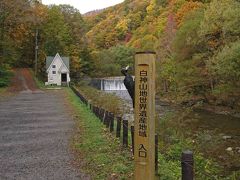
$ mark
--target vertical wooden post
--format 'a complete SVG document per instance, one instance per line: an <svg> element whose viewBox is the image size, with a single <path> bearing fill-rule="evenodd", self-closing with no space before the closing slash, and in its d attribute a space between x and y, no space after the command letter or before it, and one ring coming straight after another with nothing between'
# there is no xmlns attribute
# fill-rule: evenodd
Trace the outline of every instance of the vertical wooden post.
<svg viewBox="0 0 240 180"><path fill-rule="evenodd" d="M114 130L114 114L112 113L110 113L110 132L113 132Z"/></svg>
<svg viewBox="0 0 240 180"><path fill-rule="evenodd" d="M108 116L107 118L108 114L108 111L105 110L103 124L106 125L107 124L107 120Z"/></svg>
<svg viewBox="0 0 240 180"><path fill-rule="evenodd" d="M96 106L96 115L99 119L99 108L100 107Z"/></svg>
<svg viewBox="0 0 240 180"><path fill-rule="evenodd" d="M132 152L134 156L134 126L131 126L131 133L132 147Z"/></svg>
<svg viewBox="0 0 240 180"><path fill-rule="evenodd" d="M97 113L97 106L94 106L94 112L95 116L97 116L96 111Z"/></svg>
<svg viewBox="0 0 240 180"><path fill-rule="evenodd" d="M104 113L105 113L103 108L101 108L100 111L100 115L101 123L103 121L104 117Z"/></svg>
<svg viewBox="0 0 240 180"><path fill-rule="evenodd" d="M134 108L135 115L135 119L134 124L135 128L134 139L134 144L135 149L134 158L135 163L134 178L136 180L155 180L155 63L156 57L155 53L147 52L140 52L135 54L135 110Z"/></svg>
<svg viewBox="0 0 240 180"><path fill-rule="evenodd" d="M191 151L184 151L182 154L181 162L182 168L182 180L193 180L194 178L194 168L193 170L194 165L193 152Z"/></svg>
<svg viewBox="0 0 240 180"><path fill-rule="evenodd" d="M97 116L101 122L100 113L100 109L101 108L97 107Z"/></svg>
<svg viewBox="0 0 240 180"><path fill-rule="evenodd" d="M106 128L110 128L110 123L111 119L110 114L112 112L108 112L107 117L107 121Z"/></svg>
<svg viewBox="0 0 240 180"><path fill-rule="evenodd" d="M105 123L107 129L109 126L109 112L107 110L105 113Z"/></svg>
<svg viewBox="0 0 240 180"><path fill-rule="evenodd" d="M119 115L117 118L117 125L116 132L116 136L118 139L121 135L120 136L121 132L121 123L122 119Z"/></svg>
<svg viewBox="0 0 240 180"><path fill-rule="evenodd" d="M128 120L123 120L123 146L128 147Z"/></svg>

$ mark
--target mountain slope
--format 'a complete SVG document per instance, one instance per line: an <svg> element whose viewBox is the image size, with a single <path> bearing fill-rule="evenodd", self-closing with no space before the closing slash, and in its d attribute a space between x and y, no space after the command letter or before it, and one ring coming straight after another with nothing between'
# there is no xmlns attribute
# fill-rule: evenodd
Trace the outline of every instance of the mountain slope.
<svg viewBox="0 0 240 180"><path fill-rule="evenodd" d="M133 48L137 51L144 51L149 50L157 52L158 58L157 67L158 91L172 94L174 100L178 96L184 99L194 98L214 102L218 99L222 105L227 104L233 104L238 107L238 100L232 102L229 97L237 97L240 86L240 76L238 72L240 53L234 54L238 50L240 32L239 27L240 2L233 0L146 0L127 0L122 3L112 7L108 8L96 15L85 17L85 21L88 26L88 31L86 35L92 52L93 58L97 62L101 62L102 66L110 62L117 65L115 66L100 68L96 69L100 74L119 69L119 64L117 59L112 53L111 49L120 46L127 48ZM220 59L221 54L226 59ZM126 64L133 64L129 60ZM113 57L111 62L107 59Z"/></svg>

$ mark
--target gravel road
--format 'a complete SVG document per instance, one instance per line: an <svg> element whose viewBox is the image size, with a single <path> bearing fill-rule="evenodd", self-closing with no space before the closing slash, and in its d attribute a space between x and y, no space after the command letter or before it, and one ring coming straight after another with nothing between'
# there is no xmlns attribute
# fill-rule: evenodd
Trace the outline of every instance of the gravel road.
<svg viewBox="0 0 240 180"><path fill-rule="evenodd" d="M0 103L0 180L52 180L90 179L88 176L76 170L72 165L73 157L69 151L69 143L74 123L70 116L64 108L63 99L59 93L55 91L48 91L44 92L27 90L29 91L23 91L17 95L1 102Z"/></svg>

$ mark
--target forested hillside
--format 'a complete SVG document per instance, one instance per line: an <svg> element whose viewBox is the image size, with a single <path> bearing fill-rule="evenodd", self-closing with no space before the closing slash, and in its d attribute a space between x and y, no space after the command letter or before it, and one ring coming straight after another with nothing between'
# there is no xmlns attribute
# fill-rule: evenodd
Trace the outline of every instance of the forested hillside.
<svg viewBox="0 0 240 180"><path fill-rule="evenodd" d="M35 0L19 0L16 4L16 0L1 0L0 9L0 68L34 66L36 33L38 30L38 73L44 75L45 68L45 56L54 55L58 52L62 55L70 57L72 78L78 79L86 75L97 77L120 75L120 68L129 64L133 65L134 51L157 51L157 91L168 98L184 100L197 99L235 108L239 108L240 86L240 4L239 0L126 0L122 3L106 9L83 15L76 9L68 5L52 6L46 6Z"/></svg>
<svg viewBox="0 0 240 180"><path fill-rule="evenodd" d="M157 63L157 79L158 91L174 98L187 99L201 99L205 101L213 102L219 105L226 105L239 108L240 78L240 41L239 37L240 33L240 2L236 0L131 0L127 0L121 4L110 8L96 15L84 17L89 30L86 35L91 48L94 61L97 66L96 70L99 74L108 72L114 75L123 64L132 63L132 59L129 58L133 51L156 51L158 56Z"/></svg>

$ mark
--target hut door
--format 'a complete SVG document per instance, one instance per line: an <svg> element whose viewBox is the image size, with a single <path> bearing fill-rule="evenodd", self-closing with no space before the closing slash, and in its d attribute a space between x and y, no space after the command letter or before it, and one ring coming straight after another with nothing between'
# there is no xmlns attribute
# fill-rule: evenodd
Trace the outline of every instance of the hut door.
<svg viewBox="0 0 240 180"><path fill-rule="evenodd" d="M66 73L62 73L61 76L61 81L63 82L67 82L67 74Z"/></svg>

